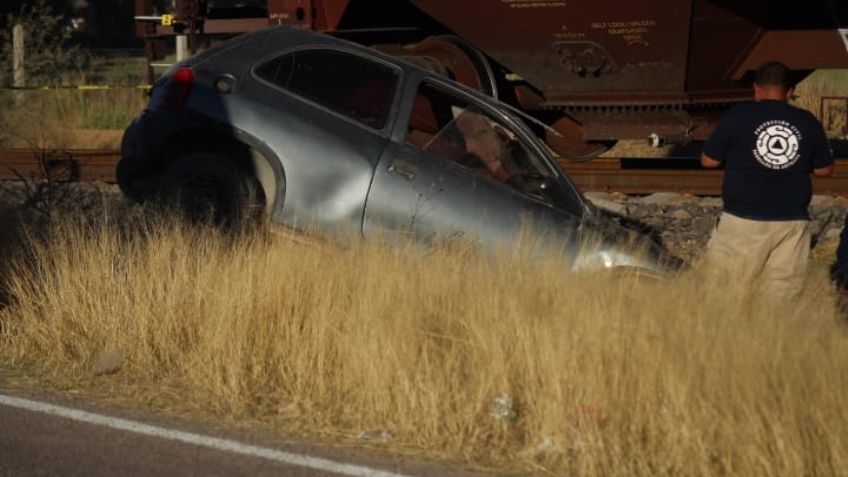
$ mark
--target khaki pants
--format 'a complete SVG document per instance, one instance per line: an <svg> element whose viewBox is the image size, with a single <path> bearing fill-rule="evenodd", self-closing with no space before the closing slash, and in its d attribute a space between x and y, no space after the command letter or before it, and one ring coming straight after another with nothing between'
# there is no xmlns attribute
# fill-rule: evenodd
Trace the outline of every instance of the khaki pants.
<svg viewBox="0 0 848 477"><path fill-rule="evenodd" d="M707 266L734 273L741 284L747 284L758 278L762 280L763 290L766 294L776 297L794 298L801 292L806 277L810 246L809 220L791 221L759 221L740 218L724 212L707 245L706 262Z"/></svg>

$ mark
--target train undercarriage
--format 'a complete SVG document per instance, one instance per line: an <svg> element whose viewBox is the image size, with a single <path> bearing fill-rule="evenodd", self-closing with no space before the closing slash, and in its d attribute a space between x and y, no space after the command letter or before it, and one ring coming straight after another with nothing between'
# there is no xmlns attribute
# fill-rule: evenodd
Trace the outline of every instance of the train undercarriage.
<svg viewBox="0 0 848 477"><path fill-rule="evenodd" d="M573 0L387 0L136 0L137 31L146 41L146 53L151 65L163 59L169 38L180 36L195 51L222 39L273 25L288 25L328 33L398 55L480 91L493 95L547 123L554 131L545 132L548 145L563 157L580 160L598 156L619 140L646 140L656 146L705 140L724 111L738 103L751 100L751 73L765 60L779 60L791 66L799 81L818 68L848 68L848 4L834 0L705 0L624 2L604 0L584 3Z"/></svg>

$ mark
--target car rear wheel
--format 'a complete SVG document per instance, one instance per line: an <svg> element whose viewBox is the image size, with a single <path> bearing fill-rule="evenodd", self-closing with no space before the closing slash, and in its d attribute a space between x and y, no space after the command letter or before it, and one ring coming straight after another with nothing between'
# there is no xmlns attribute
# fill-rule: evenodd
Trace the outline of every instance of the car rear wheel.
<svg viewBox="0 0 848 477"><path fill-rule="evenodd" d="M174 208L192 223L212 225L227 228L233 228L259 218L264 206L260 185L254 177L221 154L209 152L188 154L178 159L166 170L161 183L161 196L167 206Z"/></svg>

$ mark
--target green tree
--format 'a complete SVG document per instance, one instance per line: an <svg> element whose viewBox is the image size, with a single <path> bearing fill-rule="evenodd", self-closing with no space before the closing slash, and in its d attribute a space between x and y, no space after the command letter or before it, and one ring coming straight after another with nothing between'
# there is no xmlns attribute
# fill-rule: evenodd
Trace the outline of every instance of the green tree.
<svg viewBox="0 0 848 477"><path fill-rule="evenodd" d="M85 60L85 54L79 47L71 45L72 32L68 27L65 17L54 10L46 0L38 0L30 4L22 6L18 12L6 16L0 36L0 66L0 81L5 87L12 83L13 51L12 27L17 24L23 25L25 35L25 62L27 81L27 86L45 86L58 85L67 81L78 73Z"/></svg>

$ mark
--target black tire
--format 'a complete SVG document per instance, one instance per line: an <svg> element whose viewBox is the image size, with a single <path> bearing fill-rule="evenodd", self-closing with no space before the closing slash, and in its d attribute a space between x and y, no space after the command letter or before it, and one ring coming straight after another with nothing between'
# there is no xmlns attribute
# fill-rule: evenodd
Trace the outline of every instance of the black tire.
<svg viewBox="0 0 848 477"><path fill-rule="evenodd" d="M174 208L192 223L216 226L231 229L257 219L264 208L264 201L259 183L253 176L219 153L209 152L199 152L184 155L171 164L165 172L160 183L160 196L166 207Z"/></svg>

